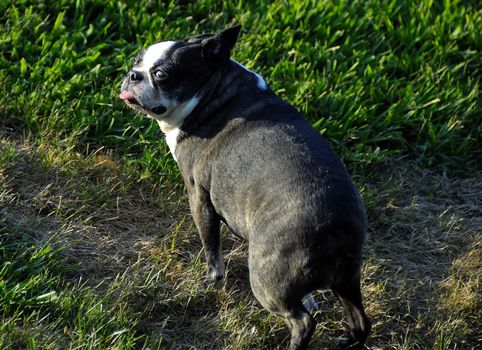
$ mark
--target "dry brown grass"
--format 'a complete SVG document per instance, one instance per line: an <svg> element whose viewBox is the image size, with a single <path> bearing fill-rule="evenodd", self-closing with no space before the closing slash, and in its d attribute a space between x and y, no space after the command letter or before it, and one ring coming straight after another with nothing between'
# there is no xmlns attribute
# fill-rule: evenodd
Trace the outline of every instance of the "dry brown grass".
<svg viewBox="0 0 482 350"><path fill-rule="evenodd" d="M480 283L481 257L480 253L482 220L480 213L482 197L482 185L480 177L461 179L424 170L406 169L393 171L381 176L382 180L372 182L367 186L370 223L370 236L367 246L364 284L369 314L376 320L371 343L382 348L407 349L431 348L458 349L469 349L481 344L480 321L482 287ZM443 337L446 344L437 344Z"/></svg>
<svg viewBox="0 0 482 350"><path fill-rule="evenodd" d="M2 182L2 216L7 224L25 228L25 232L40 241L54 237L60 242L68 242L67 261L76 265L66 277L73 281L83 280L84 286L99 294L108 293L128 301L139 317L138 332L160 342L160 347L189 349L220 348L230 349L273 348L287 343L288 334L282 322L258 307L249 289L245 243L226 234L224 247L228 278L226 287L221 291L203 287L204 266L200 243L188 213L187 199L177 184L171 188L144 181L138 183L135 176L126 174L111 155L100 152L87 158L59 147L37 147L27 142L2 138L0 142L2 149L13 148L18 156L0 174ZM482 177L458 178L424 169L411 168L408 162L393 164L376 178L357 179L367 204L370 226L363 271L363 287L367 312L373 321L373 333L367 345L372 349L475 349L481 345L482 245L481 233ZM331 293L317 293L321 308L315 315L318 325L311 348L330 347L336 337L343 333L343 312Z"/></svg>

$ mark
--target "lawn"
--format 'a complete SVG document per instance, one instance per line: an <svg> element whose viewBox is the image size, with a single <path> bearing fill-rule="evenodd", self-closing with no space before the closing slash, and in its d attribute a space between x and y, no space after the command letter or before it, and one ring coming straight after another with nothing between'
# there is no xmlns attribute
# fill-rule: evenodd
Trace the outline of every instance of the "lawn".
<svg viewBox="0 0 482 350"><path fill-rule="evenodd" d="M276 93L296 106L342 157L361 192L368 211L370 226L364 257L362 284L368 316L373 320L373 333L366 346L370 349L476 349L482 347L482 214L482 179L481 164L482 104L479 90L482 73L482 11L477 1L256 1L248 2L184 1L159 4L152 1L17 1L0 2L0 233L0 349L268 349L287 346L288 332L282 322L259 307L249 289L246 243L225 232L223 249L227 266L227 285L220 292L204 284L205 265L199 238L191 220L182 181L157 124L127 109L118 98L120 84L138 50L161 39L180 39L240 23L244 26L233 57L262 76ZM343 312L331 292L316 293L321 307L314 316L318 323L311 347L330 348L345 326Z"/></svg>

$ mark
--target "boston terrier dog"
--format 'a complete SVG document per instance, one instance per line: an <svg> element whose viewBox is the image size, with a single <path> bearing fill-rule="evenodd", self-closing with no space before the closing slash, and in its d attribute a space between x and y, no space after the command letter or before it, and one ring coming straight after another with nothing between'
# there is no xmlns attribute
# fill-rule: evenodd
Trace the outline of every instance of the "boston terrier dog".
<svg viewBox="0 0 482 350"><path fill-rule="evenodd" d="M367 227L364 205L342 162L319 133L313 129L294 107L279 98L260 76L231 59L231 52L238 38L240 25L213 34L207 34L179 41L161 41L140 52L126 78L122 82L120 98L130 107L156 120L165 136L170 150L182 173L189 198L191 212L205 251L208 277L214 283L223 285L224 267L221 249L220 226L221 221L235 234L249 241L249 278L253 293L261 305L284 320L291 331L290 349L306 349L315 327L315 322L308 310L314 307L310 294L314 290L331 289L343 305L351 334L337 342L341 348L362 349L372 326L363 309L360 287L360 264Z"/></svg>

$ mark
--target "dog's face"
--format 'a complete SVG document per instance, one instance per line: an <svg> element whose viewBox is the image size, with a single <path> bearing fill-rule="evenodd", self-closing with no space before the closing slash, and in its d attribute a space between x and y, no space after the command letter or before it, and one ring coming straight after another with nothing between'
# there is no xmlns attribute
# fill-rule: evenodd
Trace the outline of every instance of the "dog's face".
<svg viewBox="0 0 482 350"><path fill-rule="evenodd" d="M165 41L157 43L140 52L134 61L133 67L122 82L120 98L124 100L128 106L160 121L169 121L174 123L191 112L198 102L198 92L219 67L229 61L231 48L233 48L240 30L240 25L212 35L208 34L181 41Z"/></svg>

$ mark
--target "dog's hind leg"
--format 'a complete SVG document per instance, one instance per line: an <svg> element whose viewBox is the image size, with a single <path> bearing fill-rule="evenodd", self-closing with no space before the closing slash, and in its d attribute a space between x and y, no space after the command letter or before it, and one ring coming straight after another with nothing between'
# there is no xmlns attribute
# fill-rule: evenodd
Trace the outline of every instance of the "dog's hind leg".
<svg viewBox="0 0 482 350"><path fill-rule="evenodd" d="M310 340L312 335L315 328L315 321L310 314L305 308L300 301L300 302L295 305L291 305L287 313L281 314L285 322L288 326L291 334L290 340L290 344L289 349L292 350L306 349Z"/></svg>
<svg viewBox="0 0 482 350"><path fill-rule="evenodd" d="M289 329L290 333L290 341L289 350L301 350L306 349L314 331L316 322L315 321L303 305L301 300L290 304L283 301L271 299L269 301L257 296L257 300L269 311L283 318Z"/></svg>
<svg viewBox="0 0 482 350"><path fill-rule="evenodd" d="M250 263L250 280L252 291L256 298L263 307L272 313L282 317L290 331L290 350L299 350L306 349L310 340L315 327L315 321L304 306L301 299L303 295L300 290L293 288L289 288L279 276L277 272L281 272L284 268L278 269L270 264L259 264L260 261L253 262L251 258ZM276 266L281 267L281 265Z"/></svg>
<svg viewBox="0 0 482 350"><path fill-rule="evenodd" d="M332 290L342 304L347 318L351 336L338 339L337 347L344 349L364 349L364 344L371 330L371 323L365 313L362 302L362 298L360 288L360 271L359 264L352 264L346 269L341 270L343 277L338 279L335 285L332 286Z"/></svg>

